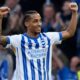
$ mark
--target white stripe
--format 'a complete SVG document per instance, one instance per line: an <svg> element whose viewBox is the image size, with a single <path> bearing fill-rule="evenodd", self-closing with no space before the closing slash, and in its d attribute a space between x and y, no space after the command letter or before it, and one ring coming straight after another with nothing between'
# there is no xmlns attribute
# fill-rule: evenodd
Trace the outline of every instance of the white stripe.
<svg viewBox="0 0 80 80"><path fill-rule="evenodd" d="M23 65L22 52L20 48L19 47L18 52L19 60L17 61L18 65L17 63L17 69L19 74L18 79L20 80L24 80L24 74Z"/></svg>
<svg viewBox="0 0 80 80"><path fill-rule="evenodd" d="M46 63L46 58L45 61L45 68L46 80L47 80L47 74Z"/></svg>
<svg viewBox="0 0 80 80"><path fill-rule="evenodd" d="M28 80L32 80L32 78L31 69L30 62L31 61L27 60L27 69L28 73L27 71L28 76Z"/></svg>
<svg viewBox="0 0 80 80"><path fill-rule="evenodd" d="M50 45L50 56L49 60L50 58L49 63L49 80L51 80L51 76L52 64L52 52L53 48L52 50L52 45Z"/></svg>
<svg viewBox="0 0 80 80"><path fill-rule="evenodd" d="M35 72L35 80L39 80L38 69L37 64L37 60L34 60Z"/></svg>
<svg viewBox="0 0 80 80"><path fill-rule="evenodd" d="M34 40L32 39L31 38L32 48L33 49L35 49L36 44Z"/></svg>
<svg viewBox="0 0 80 80"><path fill-rule="evenodd" d="M44 75L43 64L43 59L40 59L41 63L41 68L42 76L42 80L44 80Z"/></svg>

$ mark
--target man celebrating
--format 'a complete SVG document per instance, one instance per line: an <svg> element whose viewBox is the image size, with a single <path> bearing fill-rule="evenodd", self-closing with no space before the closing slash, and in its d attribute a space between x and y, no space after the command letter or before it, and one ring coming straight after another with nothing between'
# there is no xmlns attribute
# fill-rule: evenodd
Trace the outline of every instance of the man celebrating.
<svg viewBox="0 0 80 80"><path fill-rule="evenodd" d="M26 30L27 31L23 34L16 35L10 36L0 36L0 44L11 44L16 50L15 55L16 53L16 71L13 78L15 80L14 78L16 78L16 80L51 80L51 68L52 52L52 44L57 44L61 42L63 40L61 39L66 39L73 36L75 32L77 23L77 15L78 7L76 3L71 3L70 2L69 7L72 12L72 16L70 24L68 28L67 29L67 30L60 32L55 32L41 33L41 17L39 13L35 11L28 11L25 15L24 19L24 23ZM0 11L2 10L4 11L0 13L0 16L2 16L8 12L10 10L6 7L2 7L1 6ZM2 19L2 17L0 17L0 22ZM7 12L6 10L7 8Z"/></svg>

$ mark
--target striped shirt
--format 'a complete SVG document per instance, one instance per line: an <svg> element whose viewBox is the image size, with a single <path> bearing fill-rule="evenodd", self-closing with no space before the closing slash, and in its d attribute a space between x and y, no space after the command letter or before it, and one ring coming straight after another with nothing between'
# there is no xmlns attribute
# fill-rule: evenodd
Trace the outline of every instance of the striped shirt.
<svg viewBox="0 0 80 80"><path fill-rule="evenodd" d="M9 36L8 35L7 41L8 39L8 43L10 43L14 48L15 46L16 52L16 70L13 77L13 80L51 80L51 67L52 51L52 44L57 44L61 43L62 37L62 33L60 32L61 33L55 32L50 32L46 33L40 33L37 38L35 38L29 37L26 33L17 35Z"/></svg>

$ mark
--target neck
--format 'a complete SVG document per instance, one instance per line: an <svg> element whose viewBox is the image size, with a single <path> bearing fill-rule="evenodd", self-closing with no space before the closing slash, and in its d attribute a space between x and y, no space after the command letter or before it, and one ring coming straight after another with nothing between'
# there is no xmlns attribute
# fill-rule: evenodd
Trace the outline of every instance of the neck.
<svg viewBox="0 0 80 80"><path fill-rule="evenodd" d="M76 69L75 68L71 68L71 72L72 71L76 72Z"/></svg>
<svg viewBox="0 0 80 80"><path fill-rule="evenodd" d="M37 38L39 34L30 32L31 31L27 31L27 35L30 37L35 38Z"/></svg>

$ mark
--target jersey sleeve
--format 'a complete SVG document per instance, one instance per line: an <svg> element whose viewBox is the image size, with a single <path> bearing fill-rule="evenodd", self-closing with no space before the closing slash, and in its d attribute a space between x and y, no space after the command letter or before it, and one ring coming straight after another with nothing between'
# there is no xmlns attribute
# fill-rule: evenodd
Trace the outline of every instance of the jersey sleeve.
<svg viewBox="0 0 80 80"><path fill-rule="evenodd" d="M7 36L7 43L12 45L14 47L18 47L20 44L21 39L21 35L13 35L11 36Z"/></svg>
<svg viewBox="0 0 80 80"><path fill-rule="evenodd" d="M45 33L48 38L50 39L52 44L60 44L62 41L62 32L49 32Z"/></svg>

